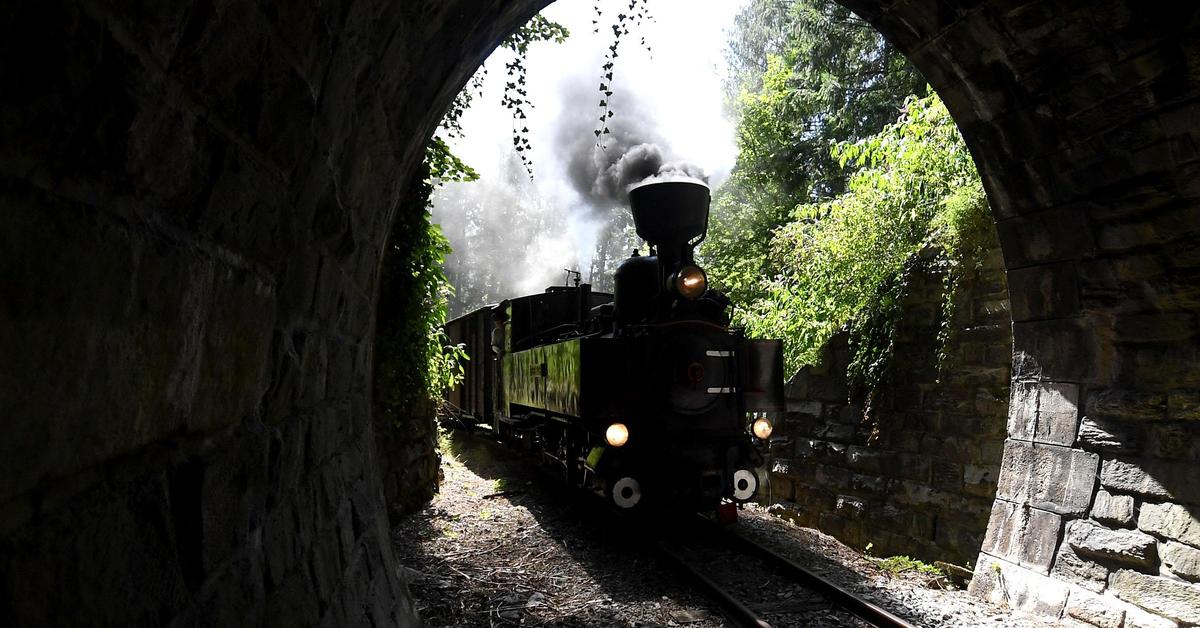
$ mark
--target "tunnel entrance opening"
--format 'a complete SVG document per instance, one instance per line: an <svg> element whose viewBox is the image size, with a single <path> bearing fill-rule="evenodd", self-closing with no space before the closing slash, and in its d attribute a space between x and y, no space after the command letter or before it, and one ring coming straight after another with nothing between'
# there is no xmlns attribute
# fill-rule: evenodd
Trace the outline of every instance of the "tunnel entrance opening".
<svg viewBox="0 0 1200 628"><path fill-rule="evenodd" d="M1180 52L1151 32L1166 22L1114 2L1102 8L1120 16L1114 32L1069 6L1044 3L958 7L922 12L917 2L880 8L870 3L848 2L850 7L874 24L923 71L954 114L982 173L996 221L1012 296L1014 351L1012 396L997 497L991 511L977 571L977 593L1021 609L1080 618L1097 606L1131 621L1145 613L1180 613L1165 598L1195 595L1187 580L1162 561L1145 561L1089 546L1086 538L1096 527L1140 543L1162 546L1180 541L1132 515L1106 515L1114 496L1122 512L1171 510L1186 519L1195 502L1183 479L1196 451L1188 388L1196 380L1186 358L1196 353L1196 321L1185 278L1194 276L1189 240L1195 236L1192 152L1193 134L1182 121L1194 109L1187 92L1165 86L1183 77ZM1087 78L1110 87L1132 110L1113 113L1088 86ZM1083 175L1097 171L1077 166L1081 159L1108 165L1103 183ZM1194 28L1191 13L1171 30L1176 38ZM1077 65L1064 67L1048 60L1064 54ZM1119 144L1134 133L1139 149ZM1028 20L1052 24L1033 33ZM1172 593L1148 593L1161 585Z"/></svg>
<svg viewBox="0 0 1200 628"><path fill-rule="evenodd" d="M904 382L874 403L890 407L864 422L864 398L849 404L844 335L828 352L838 352L840 364L825 364L821 376L841 369L822 390L808 383L813 374L805 371L792 386L794 409L777 435L791 444L779 446L770 496L790 502L792 517L830 532L859 549L869 544L884 555L907 554L961 564L973 564L988 523L1004 439L1011 355L1007 297L994 231L988 228L990 265L974 278L974 294L966 294L956 324L972 335L963 348L967 363L954 366L963 372L962 380L939 386L935 353L942 309L934 295L945 274L928 268L918 272L931 274L913 286L909 299L911 310L900 352L905 363L895 368ZM408 430L432 449L432 421L422 417L420 429ZM397 467L409 472L413 467L410 457L401 457ZM427 468L432 457L421 453L419 467ZM481 201L459 203L469 209ZM495 203L496 193L483 195Z"/></svg>

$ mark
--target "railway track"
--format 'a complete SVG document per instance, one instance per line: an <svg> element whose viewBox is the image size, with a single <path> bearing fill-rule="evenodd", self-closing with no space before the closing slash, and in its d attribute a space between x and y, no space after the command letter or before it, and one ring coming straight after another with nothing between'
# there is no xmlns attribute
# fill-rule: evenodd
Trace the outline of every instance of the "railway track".
<svg viewBox="0 0 1200 628"><path fill-rule="evenodd" d="M660 556L711 596L721 607L727 618L736 625L754 628L789 626L853 626L887 628L914 628L908 622L734 530L725 529L699 517L690 528L669 539L660 539L653 544Z"/></svg>

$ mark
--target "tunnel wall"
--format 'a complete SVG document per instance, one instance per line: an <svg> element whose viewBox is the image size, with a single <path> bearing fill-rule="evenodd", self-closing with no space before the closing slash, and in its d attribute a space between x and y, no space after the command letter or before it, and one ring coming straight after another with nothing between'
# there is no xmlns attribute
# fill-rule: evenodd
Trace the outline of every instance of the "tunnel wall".
<svg viewBox="0 0 1200 628"><path fill-rule="evenodd" d="M7 4L0 35L0 328L0 625L411 625L418 621L392 555L371 430L371 342L379 260L400 189L407 183L441 110L499 38L533 13L536 3L401 2L261 3L247 1L119 3L19 2Z"/></svg>
<svg viewBox="0 0 1200 628"><path fill-rule="evenodd" d="M1200 432L1195 395L1200 385L1200 19L1197 6L1119 1L911 0L884 3L844 0L911 59L946 102L978 164L996 220L1008 276L1014 335L1012 399L997 496L971 590L995 602L1044 615L1108 626L1162 626L1200 622L1200 587L1166 561L1167 546L1190 556L1199 545L1180 537L1197 524L1196 447ZM1137 524L1122 513L1132 506Z"/></svg>
<svg viewBox="0 0 1200 628"><path fill-rule="evenodd" d="M965 273L956 286L950 339L941 347L938 337L944 315L942 299L946 268L931 251L911 264L898 318L893 357L883 383L872 391L853 390L846 371L851 359L847 331L839 332L825 345L821 364L803 367L787 384L788 413L774 435L782 443L771 447L771 502L782 502L781 514L801 525L818 528L861 551L869 545L875 556L909 555L929 562L940 560L966 566L976 559L988 522L1000 467L1008 407L1012 338L1006 284L997 247L980 267Z"/></svg>

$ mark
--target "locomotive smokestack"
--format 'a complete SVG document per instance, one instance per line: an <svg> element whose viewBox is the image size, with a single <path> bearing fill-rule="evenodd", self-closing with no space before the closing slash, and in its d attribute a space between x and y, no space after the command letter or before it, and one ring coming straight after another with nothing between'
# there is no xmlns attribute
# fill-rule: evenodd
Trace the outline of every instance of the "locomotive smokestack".
<svg viewBox="0 0 1200 628"><path fill-rule="evenodd" d="M637 235L658 248L660 256L667 262L681 261L690 262L692 247L706 237L710 198L709 186L699 180L690 178L673 178L665 179L653 177L630 188L629 198Z"/></svg>

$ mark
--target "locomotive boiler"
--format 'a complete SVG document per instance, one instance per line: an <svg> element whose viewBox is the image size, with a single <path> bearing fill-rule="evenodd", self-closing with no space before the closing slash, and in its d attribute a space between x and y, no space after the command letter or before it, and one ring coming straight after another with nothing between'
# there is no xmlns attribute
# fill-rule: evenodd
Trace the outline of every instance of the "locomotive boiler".
<svg viewBox="0 0 1200 628"><path fill-rule="evenodd" d="M647 256L635 254L622 262L615 273L613 295L591 291L589 284L550 287L543 293L518 297L479 309L446 324L450 341L466 345L465 381L449 393L448 403L464 420L490 427L503 438L527 444L558 469L568 483L599 492L621 509L657 504L677 508L708 509L726 500L741 503L756 497L765 444L783 404L783 367L780 341L747 339L741 330L729 327L729 300L711 287L704 272L694 261L694 250L707 233L710 193L706 184L692 179L647 182L629 189L629 199L637 234L650 245Z"/></svg>

